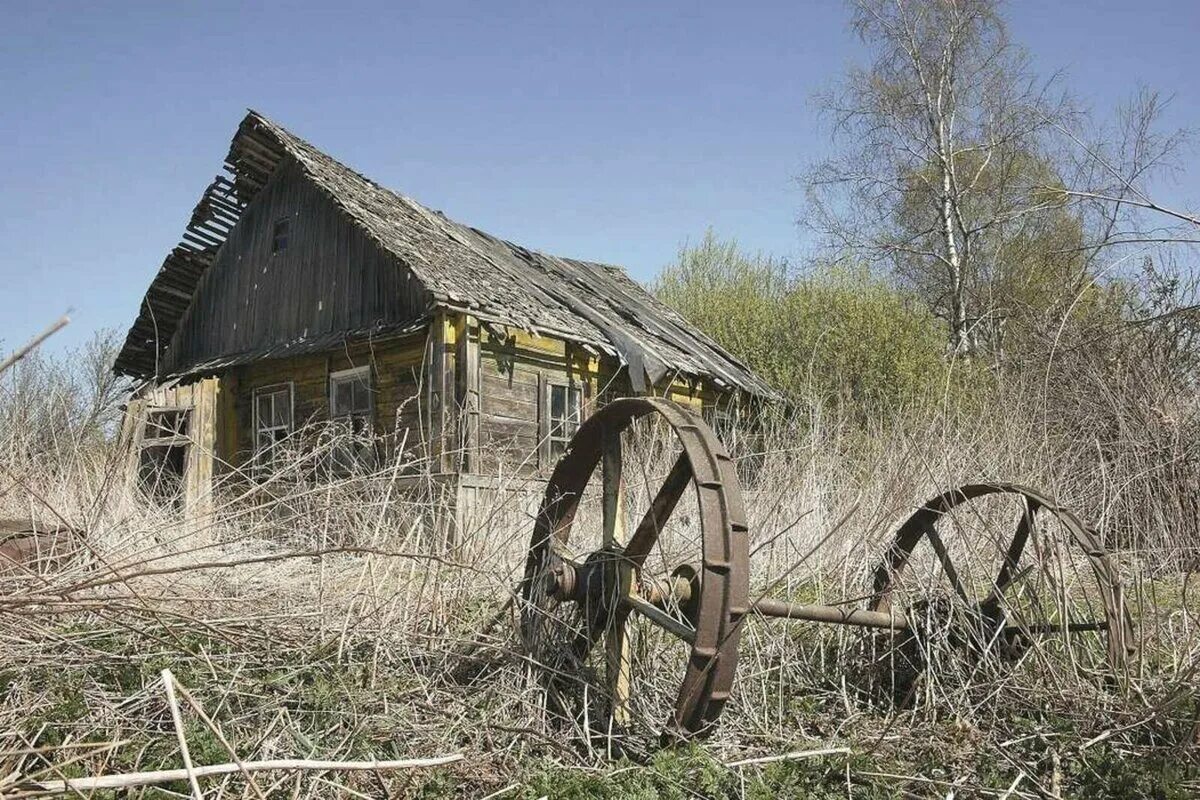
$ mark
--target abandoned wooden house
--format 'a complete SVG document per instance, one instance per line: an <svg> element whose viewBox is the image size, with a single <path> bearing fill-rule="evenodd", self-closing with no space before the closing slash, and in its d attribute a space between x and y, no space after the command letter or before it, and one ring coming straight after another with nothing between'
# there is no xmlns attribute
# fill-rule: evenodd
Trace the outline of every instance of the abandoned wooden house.
<svg viewBox="0 0 1200 800"><path fill-rule="evenodd" d="M583 417L609 397L649 393L667 395L719 415L770 394L770 388L736 359L656 299L618 267L538 253L468 227L369 180L256 112L249 112L236 131L221 175L206 188L181 238L153 279L114 368L141 381L125 416L133 470L191 509L206 508L221 476L255 478L272 470L278 450L302 429L338 423L371 442L344 455L366 467L384 466L401 450L420 453L425 473L444 481L456 503L503 477L546 475Z"/></svg>

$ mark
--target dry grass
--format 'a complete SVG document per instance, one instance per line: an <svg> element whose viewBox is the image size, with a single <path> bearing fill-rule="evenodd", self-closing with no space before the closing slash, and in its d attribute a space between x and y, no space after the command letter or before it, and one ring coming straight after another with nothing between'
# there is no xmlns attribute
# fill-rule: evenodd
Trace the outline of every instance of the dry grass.
<svg viewBox="0 0 1200 800"><path fill-rule="evenodd" d="M638 642L638 715L623 743L628 760L609 761L604 741L548 710L541 672L521 648L510 607L532 525L529 495L503 492L447 544L430 523L440 499L436 484L412 478L409 456L364 475L334 480L315 477L321 451L294 457L266 487L229 481L211 518L190 522L148 503L123 480L123 454L106 441L66 433L32 448L27 428L0 429L0 515L61 519L85 532L80 553L40 573L0 576L0 796L21 796L23 781L181 767L180 737L196 765L274 759L404 759L463 753L460 763L414 771L236 773L200 781L206 797L594 796L1068 796L1187 796L1198 787L1200 589L1195 578L1197 520L1180 516L1191 487L1161 480L1193 454L1185 436L1174 453L1155 447L1148 458L1100 459L1092 442L1048 434L1044 415L1006 400L966 415L940 408L899 417L873 431L840 425L819 413L797 415L772 432L758 477L748 490L754 591L823 603L861 596L893 529L921 502L952 485L988 477L1043 487L1105 531L1120 556L1142 651L1132 672L1115 685L1087 674L1096 645L1070 650L1039 644L1016 667L1001 669L938 651L908 706L899 707L889 692L893 644L859 629L754 621L744 637L735 697L703 751L655 752L655 736L683 671L679 646L647 634ZM638 510L666 474L670 455L643 441L626 463L632 506ZM949 544L956 563L982 563L998 553L990 520L965 522ZM208 719L181 700L177 728L161 675L168 668ZM187 781L128 792L129 797L189 796ZM696 523L683 507L664 538L686 543ZM942 577L932 568L917 585L924 596L945 594ZM1069 580L1071 602L1086 603L1086 581ZM758 758L829 748L829 754L764 761ZM1077 575L1078 553L1058 559Z"/></svg>

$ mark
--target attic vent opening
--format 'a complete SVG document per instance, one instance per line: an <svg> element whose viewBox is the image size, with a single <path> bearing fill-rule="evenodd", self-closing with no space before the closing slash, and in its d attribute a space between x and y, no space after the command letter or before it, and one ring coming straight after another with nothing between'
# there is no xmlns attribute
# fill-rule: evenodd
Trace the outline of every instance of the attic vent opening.
<svg viewBox="0 0 1200 800"><path fill-rule="evenodd" d="M284 218L275 221L272 231L272 254L278 253L286 249L288 245L290 230L290 218Z"/></svg>

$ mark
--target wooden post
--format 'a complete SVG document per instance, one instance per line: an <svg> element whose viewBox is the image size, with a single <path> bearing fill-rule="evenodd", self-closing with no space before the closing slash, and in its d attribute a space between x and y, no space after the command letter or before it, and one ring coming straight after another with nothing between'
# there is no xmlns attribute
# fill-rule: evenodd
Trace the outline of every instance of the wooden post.
<svg viewBox="0 0 1200 800"><path fill-rule="evenodd" d="M456 450L455 403L455 327L452 313L439 312L434 315L431 328L429 362L429 398L428 402L430 459L431 472L440 473L456 471L455 454Z"/></svg>
<svg viewBox="0 0 1200 800"><path fill-rule="evenodd" d="M618 598L629 595L632 591L632 568L623 559L614 563L612 574L616 576L614 608L606 638L607 671L611 700L611 725L619 729L628 727L630 720L631 653L625 626L627 612L623 610ZM603 519L603 547L619 552L626 540L625 517L626 492L622 472L622 455L620 433L606 434L602 463Z"/></svg>
<svg viewBox="0 0 1200 800"><path fill-rule="evenodd" d="M479 330L477 321L473 317L463 314L455 317L455 390L459 431L459 443L461 472L478 472L479 448L478 438L480 401L479 348Z"/></svg>

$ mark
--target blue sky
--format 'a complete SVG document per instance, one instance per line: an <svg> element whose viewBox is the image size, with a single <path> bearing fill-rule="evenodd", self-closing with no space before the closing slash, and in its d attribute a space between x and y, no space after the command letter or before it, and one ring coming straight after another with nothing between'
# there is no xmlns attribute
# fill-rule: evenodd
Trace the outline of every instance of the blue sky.
<svg viewBox="0 0 1200 800"><path fill-rule="evenodd" d="M164 254L177 242L191 208L219 167L243 110L252 106L381 183L470 224L541 250L623 264L645 281L709 226L747 247L796 258L806 247L795 222L803 201L793 177L832 146L808 98L837 79L862 53L848 30L845 6L834 0L707 4L675 2L433 2L304 4L126 4L5 3L0 34L0 343L8 350L70 306L76 320L51 349L78 344L99 326L127 327ZM1144 83L1175 97L1167 122L1175 126L1200 126L1199 4L1185 0L1074 3L1014 0L1007 9L1014 37L1030 49L1040 70L1065 69L1069 86L1101 112ZM1168 199L1196 207L1199 170L1162 189Z"/></svg>

